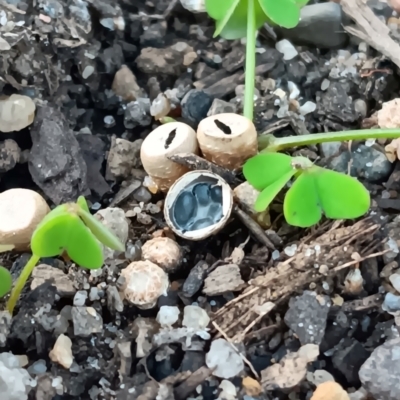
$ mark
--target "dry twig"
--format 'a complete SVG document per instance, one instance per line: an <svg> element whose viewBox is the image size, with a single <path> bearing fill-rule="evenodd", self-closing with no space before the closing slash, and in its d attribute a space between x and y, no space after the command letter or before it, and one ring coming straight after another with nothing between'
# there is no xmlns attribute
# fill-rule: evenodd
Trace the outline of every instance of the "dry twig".
<svg viewBox="0 0 400 400"><path fill-rule="evenodd" d="M390 30L373 12L370 7L366 4L364 0L341 0L342 9L348 16L356 22L356 26L345 25L344 28L347 32L361 39L390 59L395 64L400 68L400 47L390 36Z"/></svg>
<svg viewBox="0 0 400 400"><path fill-rule="evenodd" d="M314 266L326 265L329 271L328 275L335 276L338 271L351 266L365 259L380 256L384 252L372 253L370 244L376 241L374 234L379 230L379 226L368 219L357 222L352 226L343 226L343 221L336 221L331 225L331 229L322 233L318 238L314 232L298 245L297 254L267 270L265 274L259 276L249 282L249 286L240 296L229 302L214 315L214 319L223 330L235 340L258 316L255 310L256 307L269 301L279 304L286 300L298 290L308 286L312 282L321 281L327 277ZM352 259L353 253L359 253L361 257L356 260ZM364 252L364 248L369 248L369 253ZM327 229L325 224L323 230Z"/></svg>

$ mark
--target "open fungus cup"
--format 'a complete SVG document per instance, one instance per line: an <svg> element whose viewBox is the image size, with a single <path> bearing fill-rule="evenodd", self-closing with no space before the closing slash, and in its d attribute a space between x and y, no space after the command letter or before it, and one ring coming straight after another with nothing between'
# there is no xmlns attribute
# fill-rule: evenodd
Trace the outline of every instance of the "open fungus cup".
<svg viewBox="0 0 400 400"><path fill-rule="evenodd" d="M225 225L230 217L233 205L233 195L230 186L218 175L208 171L199 170L186 173L172 185L166 197L164 207L164 214L168 225L176 235L188 240L199 241L219 232Z"/></svg>
<svg viewBox="0 0 400 400"><path fill-rule="evenodd" d="M172 161L168 159L169 156L180 153L191 153L198 154L198 145L196 137L196 133L189 125L179 122L171 122L158 127L149 134L145 139L141 147L141 159L144 169L156 184L161 191L166 192L175 181L188 171L188 168Z"/></svg>

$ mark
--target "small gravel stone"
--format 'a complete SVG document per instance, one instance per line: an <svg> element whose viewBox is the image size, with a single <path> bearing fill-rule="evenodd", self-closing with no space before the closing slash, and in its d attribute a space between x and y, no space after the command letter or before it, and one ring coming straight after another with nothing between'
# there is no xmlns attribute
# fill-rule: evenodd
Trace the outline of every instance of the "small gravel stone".
<svg viewBox="0 0 400 400"><path fill-rule="evenodd" d="M183 317L182 325L188 328L191 328L195 330L202 330L206 328L210 322L210 318L205 310L200 307L192 305L184 307L184 319Z"/></svg>
<svg viewBox="0 0 400 400"><path fill-rule="evenodd" d="M301 115L306 115L311 113L315 111L317 107L315 103L311 101L308 101L301 106L300 106L299 110L298 110Z"/></svg>
<svg viewBox="0 0 400 400"><path fill-rule="evenodd" d="M329 168L342 173L347 173L347 171L350 160L352 160L350 172L353 177L363 178L372 183L379 182L388 178L392 171L393 167L392 163L387 158L385 154L374 148L363 145L359 145L351 154L347 151L344 151L337 156L331 159L328 163Z"/></svg>
<svg viewBox="0 0 400 400"><path fill-rule="evenodd" d="M300 45L305 45L314 46L318 48L336 48L345 45L348 39L347 35L342 26L343 22L343 13L340 4L333 2L308 5L301 9L301 18L298 25L292 29L284 29L278 28L277 31L281 32L287 38L294 41Z"/></svg>
<svg viewBox="0 0 400 400"><path fill-rule="evenodd" d="M399 273L395 273L390 276L389 279L392 285L397 292L400 293L400 275Z"/></svg>
<svg viewBox="0 0 400 400"><path fill-rule="evenodd" d="M289 305L289 309L286 313L284 318L285 322L296 334L299 338L301 344L306 344L310 343L315 344L320 344L325 333L327 317L331 304L329 297L318 295L314 292L306 291L300 296L291 298Z"/></svg>
<svg viewBox="0 0 400 400"><path fill-rule="evenodd" d="M333 365L346 379L349 385L353 385L356 386L359 380L358 376L358 372L363 363L366 361L370 354L370 352L365 349L364 345L359 342L353 338L344 338L340 343L338 348L334 349L336 350L332 357L332 361Z"/></svg>
<svg viewBox="0 0 400 400"><path fill-rule="evenodd" d="M153 101L150 108L150 114L157 120L163 117L167 116L171 109L171 104L169 100L165 95L164 93L159 93L158 95Z"/></svg>
<svg viewBox="0 0 400 400"><path fill-rule="evenodd" d="M234 377L240 374L244 369L244 364L242 358L236 352L230 344L224 339L217 339L212 342L209 351L206 356L206 363L207 367L213 370L213 375L220 378L225 379L229 379Z"/></svg>
<svg viewBox="0 0 400 400"><path fill-rule="evenodd" d="M321 143L320 146L319 144L322 155L326 158L329 158L338 155L342 144L341 142L329 142L327 143Z"/></svg>
<svg viewBox="0 0 400 400"><path fill-rule="evenodd" d="M36 385L36 382L25 369L21 367L18 357L17 357L11 353L4 352L0 354L0 387L1 397L5 400L28 400L28 394L32 388Z"/></svg>
<svg viewBox="0 0 400 400"><path fill-rule="evenodd" d="M106 291L107 299L107 303L108 307L111 311L115 310L119 312L123 312L124 306L123 302L116 286L108 286Z"/></svg>
<svg viewBox="0 0 400 400"><path fill-rule="evenodd" d="M209 296L219 295L227 292L232 291L240 290L243 286L244 282L241 277L240 268L235 264L229 264L218 267L208 275L204 282L203 293Z"/></svg>
<svg viewBox="0 0 400 400"><path fill-rule="evenodd" d="M110 176L106 179L125 179L131 177L132 170L141 166L140 155L140 150L143 140L139 139L133 142L119 138L113 138L111 144L107 160L107 169Z"/></svg>
<svg viewBox="0 0 400 400"><path fill-rule="evenodd" d="M79 290L75 295L73 301L73 305L76 306L84 306L87 299L88 296L87 291L83 290Z"/></svg>
<svg viewBox="0 0 400 400"><path fill-rule="evenodd" d="M74 331L75 336L87 337L94 333L98 333L102 332L103 326L103 322L102 317L98 314L94 308L90 307L72 307L72 316Z"/></svg>
<svg viewBox="0 0 400 400"><path fill-rule="evenodd" d="M328 79L324 79L321 84L321 90L324 91L328 89L330 85L330 81Z"/></svg>
<svg viewBox="0 0 400 400"><path fill-rule="evenodd" d="M207 116L211 116L223 113L236 113L237 109L236 104L227 102L223 100L219 99L214 99L210 108L207 114Z"/></svg>
<svg viewBox="0 0 400 400"><path fill-rule="evenodd" d="M152 194L150 192L146 187L142 186L133 192L133 197L136 201L145 203L146 204L150 202L152 198Z"/></svg>
<svg viewBox="0 0 400 400"><path fill-rule="evenodd" d="M151 104L149 98L140 98L135 101L133 101L127 104L124 115L124 126L128 129L132 129L139 126L146 127L151 125L152 119L150 112L150 108Z"/></svg>
<svg viewBox="0 0 400 400"><path fill-rule="evenodd" d="M396 338L388 341L374 350L371 355L360 368L359 373L359 377L365 389L375 398L381 400L398 400L400 397L399 365L400 361L400 338Z"/></svg>
<svg viewBox="0 0 400 400"><path fill-rule="evenodd" d="M308 372L307 375L307 380L317 386L325 382L331 381L335 382L335 379L332 374L324 370L316 370L313 372Z"/></svg>
<svg viewBox="0 0 400 400"><path fill-rule="evenodd" d="M383 310L389 313L394 314L400 311L400 296L398 295L393 294L389 292L385 296L384 303L383 301L382 308Z"/></svg>
<svg viewBox="0 0 400 400"><path fill-rule="evenodd" d="M57 339L53 348L50 352L49 356L52 361L57 363L64 367L64 368L69 369L73 362L72 347L72 343L71 339L63 334L61 334Z"/></svg>
<svg viewBox="0 0 400 400"><path fill-rule="evenodd" d="M35 361L28 369L28 372L33 375L39 375L44 374L47 370L46 361L42 359Z"/></svg>
<svg viewBox="0 0 400 400"><path fill-rule="evenodd" d="M186 297L191 297L195 295L200 289L203 284L204 280L206 276L209 265L204 261L199 261L190 271L188 276L185 281L182 288L183 295Z"/></svg>
<svg viewBox="0 0 400 400"><path fill-rule="evenodd" d="M125 215L124 209L116 208L109 207L98 211L95 215L96 218L100 220L102 224L108 228L120 240L123 245L125 245L127 241L129 232L129 222ZM115 258L116 253L115 251L103 245L102 244L104 259L106 260Z"/></svg>
<svg viewBox="0 0 400 400"><path fill-rule="evenodd" d="M136 78L132 71L126 65L122 65L115 75L114 80L112 84L112 89L114 93L118 96L122 97L126 101L133 101L141 97L143 97L143 93L137 82Z"/></svg>
<svg viewBox="0 0 400 400"><path fill-rule="evenodd" d="M296 49L290 41L286 39L284 39L276 43L275 47L279 52L283 54L283 59L287 61L291 60L297 56L298 55L298 51Z"/></svg>
<svg viewBox="0 0 400 400"><path fill-rule="evenodd" d="M209 95L203 91L195 89L191 89L185 96L182 100L182 117L190 123L197 124L201 121L206 118L212 104L213 98Z"/></svg>
<svg viewBox="0 0 400 400"><path fill-rule="evenodd" d="M99 291L100 290L96 287L92 287L90 288L89 297L90 301L94 302L92 301L100 300Z"/></svg>
<svg viewBox="0 0 400 400"><path fill-rule="evenodd" d="M0 143L0 175L14 168L19 161L20 160L21 150L18 145L13 139L8 139Z"/></svg>
<svg viewBox="0 0 400 400"><path fill-rule="evenodd" d="M56 287L58 294L62 297L72 297L76 292L73 282L68 275L65 274L62 270L58 269L46 264L40 264L34 268L32 274L33 279L31 283L31 290L35 289L39 286L48 281L50 281L52 285Z"/></svg>
<svg viewBox="0 0 400 400"><path fill-rule="evenodd" d="M179 308L175 306L168 306L164 305L166 306L161 306L156 318L157 322L162 326L170 327L171 326L177 322L179 318L180 312Z"/></svg>

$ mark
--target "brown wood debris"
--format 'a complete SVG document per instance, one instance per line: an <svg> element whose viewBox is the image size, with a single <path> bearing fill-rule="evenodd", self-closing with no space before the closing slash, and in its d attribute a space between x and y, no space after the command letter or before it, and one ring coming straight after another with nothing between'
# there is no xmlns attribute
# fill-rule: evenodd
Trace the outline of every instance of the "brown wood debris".
<svg viewBox="0 0 400 400"><path fill-rule="evenodd" d="M214 315L214 320L229 337L236 332L239 332L232 340L241 340L240 333L249 331L247 327L258 317L257 307L269 301L277 303L282 303L299 290L307 287L312 282L319 282L337 274L341 270L356 264L364 259L376 256L373 252L379 243L373 236L379 229L379 225L375 224L369 219L364 219L351 226L344 226L343 221L336 221L329 225L325 224L302 240L298 245L297 251L294 256L267 269L265 273L250 281L249 286L241 295L228 303Z"/></svg>
<svg viewBox="0 0 400 400"><path fill-rule="evenodd" d="M368 5L362 0L341 0L342 9L351 19L355 21L356 25L347 25L343 27L347 32L359 38L367 43L388 58L400 68L400 46L390 36L390 28L376 16Z"/></svg>

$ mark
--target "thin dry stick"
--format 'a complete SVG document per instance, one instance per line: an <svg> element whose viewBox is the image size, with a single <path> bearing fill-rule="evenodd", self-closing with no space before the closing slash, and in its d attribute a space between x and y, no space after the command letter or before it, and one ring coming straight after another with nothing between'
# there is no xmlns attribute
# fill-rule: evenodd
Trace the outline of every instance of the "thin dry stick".
<svg viewBox="0 0 400 400"><path fill-rule="evenodd" d="M388 58L400 68L400 47L390 36L390 28L376 16L370 7L366 4L364 0L341 0L341 5L344 12L352 19L356 22L356 26L348 25L344 26L344 29L349 33L359 38L367 43Z"/></svg>
<svg viewBox="0 0 400 400"><path fill-rule="evenodd" d="M387 250L380 252L371 254L367 256L362 257L358 259L344 264L339 266L332 269L332 271L338 271L353 265L363 261L367 259L377 257L387 253L388 252L392 250L388 249Z"/></svg>
<svg viewBox="0 0 400 400"><path fill-rule="evenodd" d="M219 326L218 324L213 321L212 323L214 327L225 339L232 347L242 359L249 367L250 369L257 378L258 379L260 379L260 377L256 371L255 370L251 363L244 355L240 353L236 346L233 344L231 340Z"/></svg>

